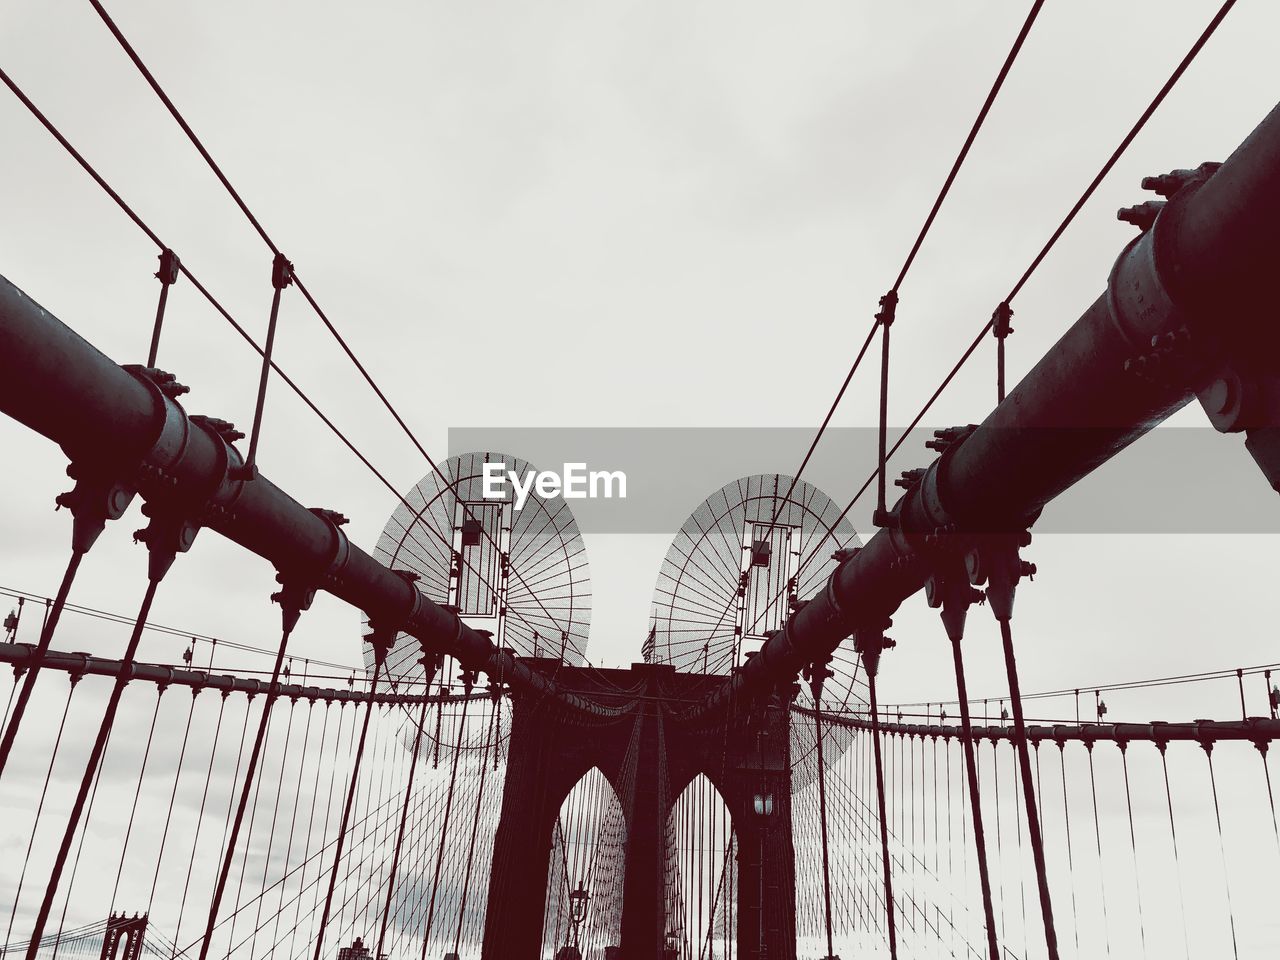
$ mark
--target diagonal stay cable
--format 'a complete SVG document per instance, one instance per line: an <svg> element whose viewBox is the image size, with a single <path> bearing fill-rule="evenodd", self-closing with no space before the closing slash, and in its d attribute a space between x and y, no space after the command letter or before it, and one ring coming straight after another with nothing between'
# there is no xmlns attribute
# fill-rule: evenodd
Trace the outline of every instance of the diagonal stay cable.
<svg viewBox="0 0 1280 960"><path fill-rule="evenodd" d="M130 44L120 31L108 13L98 0L89 1L103 21L190 140L273 254L279 255L280 251L216 162Z"/></svg>
<svg viewBox="0 0 1280 960"><path fill-rule="evenodd" d="M167 249L167 245L149 225L62 133L39 107L33 102L1 66L0 79L50 134L132 222L161 250ZM371 461L273 359L271 367L294 393L400 503L412 512L412 507L401 493ZM184 263L179 268L208 303L260 357L264 350ZM553 623L558 622L547 612L547 619ZM437 537L444 542L442 535L433 530ZM464 559L465 564L474 571L474 567Z"/></svg>
<svg viewBox="0 0 1280 960"><path fill-rule="evenodd" d="M893 285L892 290L895 295L907 276L983 125L1045 1L1035 0L1003 62L991 87L916 237ZM872 324L865 340L814 437L782 501L786 501L803 473L871 343L880 322L878 317Z"/></svg>
<svg viewBox="0 0 1280 960"><path fill-rule="evenodd" d="M1183 75L1237 1L1226 0L1093 178L1013 286L1004 303L1009 304L1023 288L1082 209ZM888 451L886 461L898 451L993 328L995 317L987 321L977 335ZM875 480L879 472L878 467L858 490L834 522L832 529L848 514ZM757 617L757 623L783 595L785 591L776 595Z"/></svg>
<svg viewBox="0 0 1280 960"><path fill-rule="evenodd" d="M915 259L979 133L1043 5L1044 0L1035 0L1019 32L1007 54L980 110L908 254L892 287L895 292L900 288L913 264Z"/></svg>
<svg viewBox="0 0 1280 960"><path fill-rule="evenodd" d="M167 249L167 245L74 146L4 70L0 67L0 79L80 166L116 204L127 217L161 250ZM273 360L272 368L303 402L374 475L381 482L403 502L397 490L389 481L310 398ZM184 264L179 269L215 311L261 356L264 350Z"/></svg>
<svg viewBox="0 0 1280 960"><path fill-rule="evenodd" d="M130 59L273 254L279 256L281 252L214 158L106 10L98 0L88 1ZM294 268L291 277L304 298L405 434L448 488L456 494L457 479L451 481L436 463L339 332ZM562 631L564 627L547 609L535 592L529 592L549 621ZM480 530L495 550L499 546L482 523ZM525 586L521 573L513 565L509 571ZM466 514L475 520L469 505L459 499ZM580 652L585 659L585 650Z"/></svg>

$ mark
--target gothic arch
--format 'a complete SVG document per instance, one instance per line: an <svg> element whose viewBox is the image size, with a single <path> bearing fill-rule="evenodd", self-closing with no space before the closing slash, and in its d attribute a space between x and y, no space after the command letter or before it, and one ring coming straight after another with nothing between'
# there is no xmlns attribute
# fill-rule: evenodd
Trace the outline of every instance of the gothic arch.
<svg viewBox="0 0 1280 960"><path fill-rule="evenodd" d="M565 945L576 944L584 957L602 955L606 946L617 945L620 935L627 829L623 807L611 781L598 766L593 766L565 793L553 829L546 888L541 956L545 960L553 960ZM578 912L583 920L575 924L574 896L580 889L587 897Z"/></svg>
<svg viewBox="0 0 1280 960"><path fill-rule="evenodd" d="M669 816L666 842L665 907L668 944L679 947L679 955L719 960L729 956L736 938L737 896L737 836L730 807L710 777L700 773L693 777L675 797Z"/></svg>

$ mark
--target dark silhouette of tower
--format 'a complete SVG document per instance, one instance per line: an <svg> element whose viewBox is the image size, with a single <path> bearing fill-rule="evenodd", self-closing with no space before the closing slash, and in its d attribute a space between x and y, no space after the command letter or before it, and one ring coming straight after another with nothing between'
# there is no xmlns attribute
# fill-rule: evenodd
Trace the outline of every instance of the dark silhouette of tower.
<svg viewBox="0 0 1280 960"><path fill-rule="evenodd" d="M728 809L738 848L737 954L743 959L794 960L796 954L794 868L790 808L789 726L786 696L696 726L682 721L680 714L689 701L724 678L680 673L666 664L634 664L629 671L567 667L552 659L522 658L523 663L554 676L559 684L621 709L617 718L588 725L549 699L515 692L509 757L489 890L483 953L484 960L535 960L541 947L548 871L557 814L570 789L595 766L607 778L622 804L627 831L619 960L651 960L662 955L667 920L664 914L665 826L676 798L699 773L715 784Z"/></svg>

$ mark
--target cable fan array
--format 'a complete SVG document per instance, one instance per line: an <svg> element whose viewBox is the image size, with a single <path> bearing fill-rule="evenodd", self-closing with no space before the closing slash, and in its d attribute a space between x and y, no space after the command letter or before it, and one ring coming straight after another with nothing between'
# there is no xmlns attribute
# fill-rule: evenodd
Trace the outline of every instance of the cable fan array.
<svg viewBox="0 0 1280 960"><path fill-rule="evenodd" d="M659 571L652 607L651 644L653 661L672 664L681 671L723 675L785 622L795 602L810 595L835 570L835 555L860 543L854 530L832 501L814 485L775 474L747 476L728 484L705 499L679 529Z"/></svg>
<svg viewBox="0 0 1280 960"><path fill-rule="evenodd" d="M501 500L486 497L484 464L498 464L522 477L532 469L524 459L493 453L475 453L451 457L413 487L393 512L377 544L375 555L393 568L417 575L419 588L431 601L457 609L467 623L491 632L497 645L512 648L519 656L556 657L569 664L583 665L591 611L591 595L585 546L566 500L545 498L531 491L521 510L516 509L509 487ZM386 672L395 679L422 679L420 644L403 634L387 657ZM366 665L372 670L372 652L366 649Z"/></svg>

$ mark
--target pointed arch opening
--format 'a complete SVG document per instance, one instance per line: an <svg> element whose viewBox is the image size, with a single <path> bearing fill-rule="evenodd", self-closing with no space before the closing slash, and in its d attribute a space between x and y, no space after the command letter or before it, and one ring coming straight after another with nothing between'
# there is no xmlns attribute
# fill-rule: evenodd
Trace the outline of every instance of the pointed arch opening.
<svg viewBox="0 0 1280 960"><path fill-rule="evenodd" d="M731 960L737 953L737 840L729 810L716 786L705 775L699 774L684 789L672 807L666 829L665 907L667 947L676 949L675 956L698 958L702 960Z"/></svg>
<svg viewBox="0 0 1280 960"><path fill-rule="evenodd" d="M608 948L617 946L620 940L627 829L624 810L610 782L595 766L581 778L563 800L553 829L541 952L542 960L604 960Z"/></svg>

